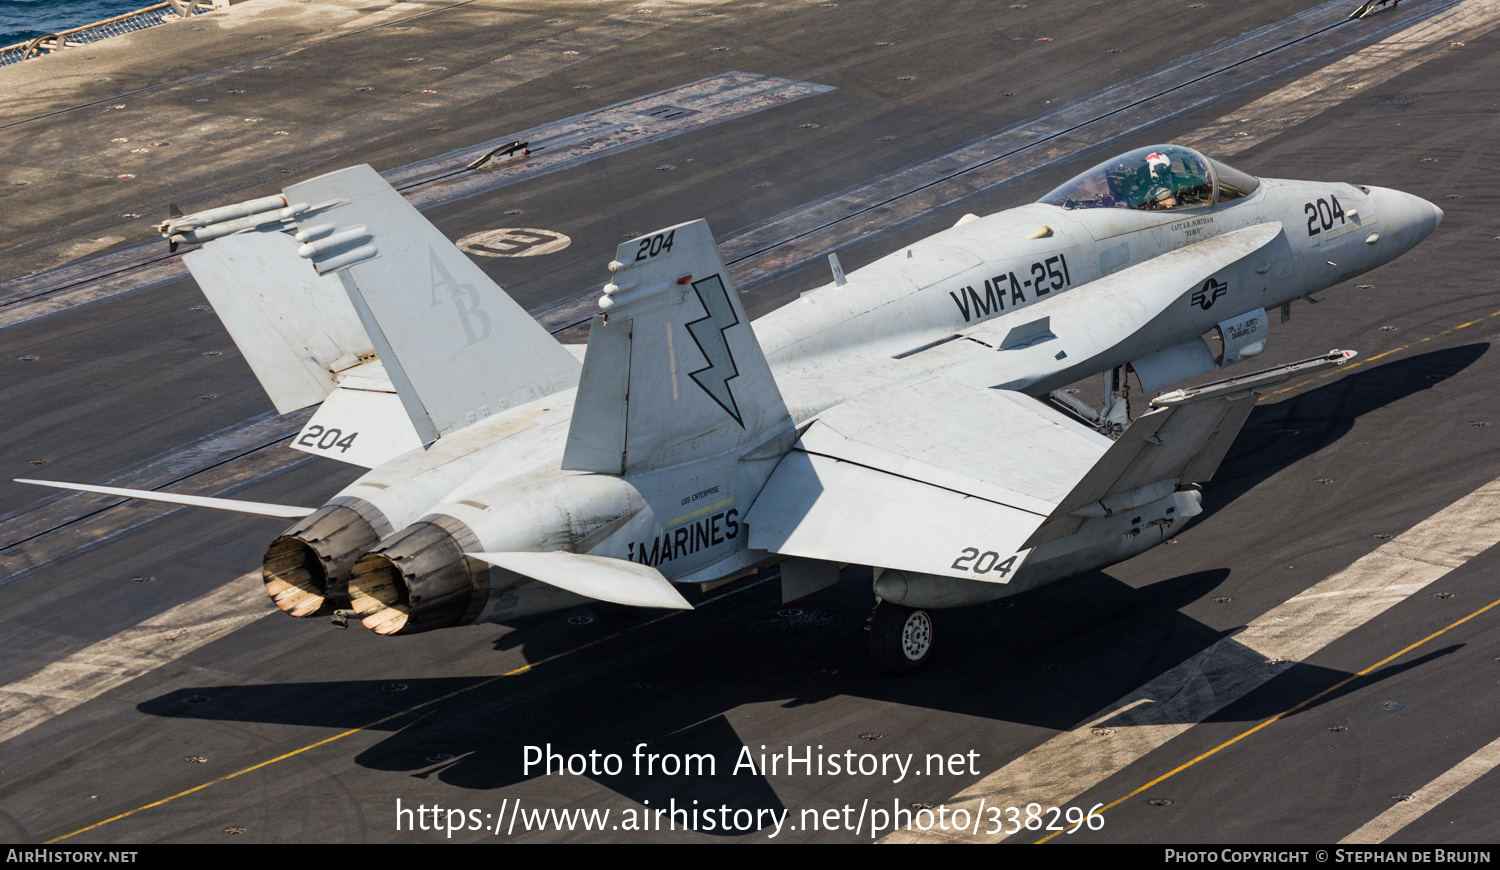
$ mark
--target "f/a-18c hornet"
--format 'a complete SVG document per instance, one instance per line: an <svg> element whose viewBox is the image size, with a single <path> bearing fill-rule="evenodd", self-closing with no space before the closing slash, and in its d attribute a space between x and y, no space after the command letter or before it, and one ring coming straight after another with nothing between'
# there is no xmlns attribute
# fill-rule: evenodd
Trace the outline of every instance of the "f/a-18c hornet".
<svg viewBox="0 0 1500 870"><path fill-rule="evenodd" d="M1182 146L1133 150L1090 169L1033 203L983 217L966 214L950 228L846 274L831 255L833 280L751 324L704 220L682 223L619 245L584 350L560 344L368 166L352 167L287 187L283 194L169 219L161 229L175 243L199 243L184 259L280 413L322 404L294 441L295 448L371 469L320 508L296 507L59 483L48 485L297 520L265 553L263 579L276 606L294 616L357 620L379 635L404 635L555 610L593 600L646 608L691 608L680 588L728 581L779 564L783 601L831 587L844 564L874 567L871 657L888 672L917 670L932 652L931 610L990 601L1124 560L1166 540L1201 510L1198 485L1210 479L1252 409L1256 388L1350 358L1346 350L1158 396L1132 421L1126 406L1126 367L1150 393L1263 352L1272 311L1399 257L1434 231L1444 214L1425 199L1364 185L1255 178ZM1060 388L1102 373L1105 402L1095 409Z"/></svg>

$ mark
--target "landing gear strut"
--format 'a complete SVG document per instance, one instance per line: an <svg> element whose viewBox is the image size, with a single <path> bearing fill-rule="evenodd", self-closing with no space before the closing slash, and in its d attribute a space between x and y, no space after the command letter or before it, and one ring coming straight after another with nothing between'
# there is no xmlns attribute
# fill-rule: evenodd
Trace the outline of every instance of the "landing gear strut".
<svg viewBox="0 0 1500 870"><path fill-rule="evenodd" d="M885 602L878 604L872 616L869 628L869 648L872 661L880 670L893 675L911 674L923 667L929 659L933 642L933 624L928 612Z"/></svg>
<svg viewBox="0 0 1500 870"><path fill-rule="evenodd" d="M1124 365L1103 372L1103 387L1104 403L1102 409L1096 409L1062 389L1050 391L1049 398L1053 403L1081 421L1112 438L1118 438L1131 421L1130 406L1130 389Z"/></svg>
<svg viewBox="0 0 1500 870"><path fill-rule="evenodd" d="M1129 404L1129 385L1123 365L1104 372L1104 406L1099 413L1106 428L1105 434L1113 438L1118 438L1130 421Z"/></svg>

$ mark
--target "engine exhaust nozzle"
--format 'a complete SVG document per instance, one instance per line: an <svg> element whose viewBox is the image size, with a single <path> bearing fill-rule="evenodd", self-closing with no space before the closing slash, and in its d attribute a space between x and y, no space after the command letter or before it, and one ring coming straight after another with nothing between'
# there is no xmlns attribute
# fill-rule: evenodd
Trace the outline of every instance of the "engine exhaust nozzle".
<svg viewBox="0 0 1500 870"><path fill-rule="evenodd" d="M381 635L405 635L474 622L489 596L489 566L464 557L464 552L479 549L478 539L466 525L449 517L434 514L401 530L378 548L361 557L354 565L348 583L350 605L365 627Z"/></svg>
<svg viewBox="0 0 1500 870"><path fill-rule="evenodd" d="M272 543L263 559L263 577L268 593L278 608L295 617L320 616L348 606L348 582L351 569L357 560L380 541L383 533L390 534L389 524L377 509L359 499L346 499L327 505L296 523Z"/></svg>

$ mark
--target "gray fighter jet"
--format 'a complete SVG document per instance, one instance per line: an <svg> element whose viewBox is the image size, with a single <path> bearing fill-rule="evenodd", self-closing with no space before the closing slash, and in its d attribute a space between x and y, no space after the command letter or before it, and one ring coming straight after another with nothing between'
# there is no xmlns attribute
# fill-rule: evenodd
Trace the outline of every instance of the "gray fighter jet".
<svg viewBox="0 0 1500 870"><path fill-rule="evenodd" d="M1251 410L1256 388L1353 356L1345 350L1157 396L1135 420L1127 415L1127 371L1150 393L1263 352L1272 311L1401 256L1437 228L1443 212L1417 196L1363 185L1254 178L1187 148L1163 144L1111 158L1031 204L957 224L846 275L831 255L833 280L751 324L704 221L677 224L618 246L584 353L558 343L367 165L289 186L282 195L170 219L162 230L175 243L201 244L184 259L280 411L322 404L293 446L371 469L319 509L55 483L49 485L298 519L266 552L263 578L276 605L293 616L357 620L380 635L402 635L559 609L592 600L648 608L690 608L680 588L724 583L779 564L784 601L827 589L847 564L874 566L871 656L886 671L915 671L932 652L931 610L990 601L1126 559L1168 539L1201 510L1198 485L1210 479ZM1082 377L1103 375L1105 405L1094 409L1060 389Z"/></svg>

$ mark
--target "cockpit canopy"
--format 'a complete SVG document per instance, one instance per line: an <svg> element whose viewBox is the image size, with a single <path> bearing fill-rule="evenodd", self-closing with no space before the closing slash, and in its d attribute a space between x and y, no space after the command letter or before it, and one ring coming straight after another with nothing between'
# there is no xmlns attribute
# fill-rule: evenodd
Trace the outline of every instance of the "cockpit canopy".
<svg viewBox="0 0 1500 870"><path fill-rule="evenodd" d="M1068 209L1115 208L1155 211L1181 210L1215 205L1247 196L1259 186L1259 180L1185 147L1173 145L1160 145L1138 149L1113 158L1081 174L1044 196L1039 202Z"/></svg>

